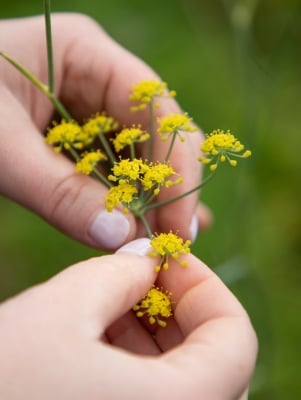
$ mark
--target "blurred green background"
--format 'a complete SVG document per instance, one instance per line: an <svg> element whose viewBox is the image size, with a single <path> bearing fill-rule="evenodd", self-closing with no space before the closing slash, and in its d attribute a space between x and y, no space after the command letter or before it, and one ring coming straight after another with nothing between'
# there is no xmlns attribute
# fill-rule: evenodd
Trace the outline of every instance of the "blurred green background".
<svg viewBox="0 0 301 400"><path fill-rule="evenodd" d="M216 271L239 298L249 313L258 335L260 346L257 367L251 387L250 400L287 399L296 400L301 398L300 359L301 323L300 319L301 289L301 222L300 211L301 189L300 133L301 77L301 5L299 0L203 0L173 0L142 2L137 0L101 2L90 0L52 0L52 11L75 11L91 15L119 42L150 64L177 93L182 106L207 133L215 128L230 129L253 151L253 158L241 162L236 169L226 167L220 170L215 179L203 192L203 200L212 208L215 218L214 224L208 232L202 234L194 246L194 252ZM27 287L43 280L70 264L98 253L67 238L34 215L4 198L0 198L1 227L0 232L0 299L4 299ZM16 0L0 5L0 18L6 18L40 14L43 10L42 0Z"/></svg>

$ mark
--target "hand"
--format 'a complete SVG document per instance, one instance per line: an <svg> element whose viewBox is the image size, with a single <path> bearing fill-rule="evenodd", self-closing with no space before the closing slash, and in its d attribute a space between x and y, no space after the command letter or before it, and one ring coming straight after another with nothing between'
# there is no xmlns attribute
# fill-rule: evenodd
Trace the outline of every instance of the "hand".
<svg viewBox="0 0 301 400"><path fill-rule="evenodd" d="M0 397L7 400L52 399L76 400L89 399L140 399L142 394L144 399L187 399L234 400L245 396L256 358L257 341L247 314L237 300L209 268L192 255L188 256L189 266L185 270L173 261L169 271L162 271L157 278L154 270L155 260L145 255L149 250L149 239L138 239L122 248L114 255L91 259L68 268L47 282L31 289L3 304L0 308ZM174 316L169 319L167 328L158 328L155 338L130 309L141 299L156 279L157 283L172 292L175 304Z"/></svg>
<svg viewBox="0 0 301 400"><path fill-rule="evenodd" d="M48 100L23 76L4 60L0 58L0 79L1 83L0 102L0 165L1 171L0 192L35 212L64 232L88 245L104 249L113 249L141 234L136 222L132 215L125 216L122 212L107 213L104 208L104 197L107 191L102 185L88 177L75 173L73 164L61 154L57 154L45 143L42 134L50 124L54 109ZM97 24L87 17L74 14L56 14L52 18L56 89L57 95L74 118L81 122L96 112L104 110L122 124L131 125L140 116L140 123L147 128L147 113L130 113L128 97L132 85L143 79L158 79L157 75L147 65L113 41ZM47 83L47 59L43 16L23 19L0 21L0 49L16 59L42 81ZM197 205L198 201L197 194L193 194L182 200L158 210L151 216L153 231L178 231L184 239L195 235L198 229L209 225L210 215L204 206ZM200 167L197 161L200 139L200 134L189 135L185 143L176 143L171 161L174 168L184 179L184 183L173 187L166 194L162 189L163 197L181 193L198 185L200 177ZM179 111L179 107L173 99L165 101L160 112L164 114ZM161 142L155 149L154 160L162 160L162 150L164 146ZM176 220L173 215L182 215Z"/></svg>

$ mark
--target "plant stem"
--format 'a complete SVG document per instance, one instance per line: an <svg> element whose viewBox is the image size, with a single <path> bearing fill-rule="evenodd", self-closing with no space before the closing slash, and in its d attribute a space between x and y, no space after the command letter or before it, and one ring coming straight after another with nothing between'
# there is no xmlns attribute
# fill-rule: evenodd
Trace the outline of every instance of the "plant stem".
<svg viewBox="0 0 301 400"><path fill-rule="evenodd" d="M98 136L105 151L112 165L117 162L116 158L112 151L110 146L103 132L99 132Z"/></svg>
<svg viewBox="0 0 301 400"><path fill-rule="evenodd" d="M139 217L141 220L143 224L149 238L151 239L153 235L151 231L150 227L144 215L145 214L141 214Z"/></svg>
<svg viewBox="0 0 301 400"><path fill-rule="evenodd" d="M44 11L45 23L46 33L47 51L48 73L48 83L49 91L54 94L54 78L53 57L52 40L51 21L50 0L44 0Z"/></svg>
<svg viewBox="0 0 301 400"><path fill-rule="evenodd" d="M171 198L147 205L146 209L147 211L151 209L157 208L171 203L181 199L191 194L200 189L212 179L215 174L216 170L210 174L198 185L192 189L186 192L172 198Z"/></svg>
<svg viewBox="0 0 301 400"><path fill-rule="evenodd" d="M169 159L174 145L177 134L178 133L173 133L170 145L164 161L167 162Z"/></svg>
<svg viewBox="0 0 301 400"><path fill-rule="evenodd" d="M154 137L155 132L154 131L154 104L153 99L152 99L149 105L150 123L149 128L150 138L149 143L147 160L150 161L151 161L153 153Z"/></svg>

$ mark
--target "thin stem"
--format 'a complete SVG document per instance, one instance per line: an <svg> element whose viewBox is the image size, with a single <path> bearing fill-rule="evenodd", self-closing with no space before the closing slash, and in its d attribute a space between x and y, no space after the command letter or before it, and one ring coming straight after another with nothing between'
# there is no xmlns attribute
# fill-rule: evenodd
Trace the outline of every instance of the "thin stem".
<svg viewBox="0 0 301 400"><path fill-rule="evenodd" d="M48 86L44 84L39 80L28 70L8 55L2 52L0 52L0 56L1 56L5 59L12 65L28 79L44 94L48 97L49 97L49 90Z"/></svg>
<svg viewBox="0 0 301 400"><path fill-rule="evenodd" d="M153 235L151 231L150 227L144 215L145 214L141 214L140 216L139 214L139 217L141 220L147 233L147 234L149 237L151 239Z"/></svg>
<svg viewBox="0 0 301 400"><path fill-rule="evenodd" d="M215 174L216 170L215 170L204 179L199 185L188 191L172 198L171 198L154 203L151 204L146 207L146 209L147 211L151 209L157 208L171 203L181 199L191 194L200 189L212 179Z"/></svg>
<svg viewBox="0 0 301 400"><path fill-rule="evenodd" d="M117 162L116 158L112 151L110 146L106 138L103 133L104 132L100 132L98 135L98 136L105 151L109 158L112 165Z"/></svg>
<svg viewBox="0 0 301 400"><path fill-rule="evenodd" d="M72 119L71 115L68 112L63 105L59 100L53 93L49 93L48 96L47 96L52 103L55 108L61 116L63 118L67 121L71 121Z"/></svg>
<svg viewBox="0 0 301 400"><path fill-rule="evenodd" d="M48 73L48 81L49 91L54 94L54 76L53 59L52 38L51 25L51 21L50 0L44 0L44 9L45 25L46 31L47 51Z"/></svg>
<svg viewBox="0 0 301 400"><path fill-rule="evenodd" d="M70 148L68 150L76 162L77 161L81 158L80 157L78 153L72 146L72 144L70 144Z"/></svg>
<svg viewBox="0 0 301 400"><path fill-rule="evenodd" d="M134 160L135 158L135 147L133 143L131 143L130 146L130 152L131 160Z"/></svg>
<svg viewBox="0 0 301 400"><path fill-rule="evenodd" d="M155 132L154 131L154 104L153 99L152 99L149 105L149 111L150 117L149 130L150 136L148 150L148 161L151 161L153 153L154 137Z"/></svg>
<svg viewBox="0 0 301 400"><path fill-rule="evenodd" d="M174 144L176 139L177 133L173 133L170 145L164 161L167 162L169 160Z"/></svg>
<svg viewBox="0 0 301 400"><path fill-rule="evenodd" d="M109 188L113 186L113 184L106 179L96 168L93 168L93 175L99 179L107 188Z"/></svg>

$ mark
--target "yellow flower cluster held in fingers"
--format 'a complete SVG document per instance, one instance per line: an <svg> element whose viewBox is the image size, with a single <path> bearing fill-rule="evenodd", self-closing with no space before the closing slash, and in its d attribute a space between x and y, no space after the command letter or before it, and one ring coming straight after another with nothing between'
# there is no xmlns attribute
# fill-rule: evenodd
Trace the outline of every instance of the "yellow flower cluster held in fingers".
<svg viewBox="0 0 301 400"><path fill-rule="evenodd" d="M240 158L246 158L252 155L250 150L244 150L244 145L229 131L215 130L209 134L201 145L200 149L204 155L198 159L204 164L210 164L210 170L213 171L217 168L219 162L224 162L227 160L231 166L236 166L238 161L231 157Z"/></svg>
<svg viewBox="0 0 301 400"><path fill-rule="evenodd" d="M82 128L86 135L92 138L93 138L98 135L102 135L114 131L118 128L119 125L117 121L113 118L105 114L101 114L97 113L97 114L93 116L84 124Z"/></svg>
<svg viewBox="0 0 301 400"><path fill-rule="evenodd" d="M137 317L142 318L145 314L148 318L148 322L152 325L156 323L162 327L166 327L167 325L166 319L172 316L171 293L166 291L164 292L157 287L153 286L147 293L145 297L137 304L132 308L136 313Z"/></svg>
<svg viewBox="0 0 301 400"><path fill-rule="evenodd" d="M145 109L155 98L162 97L176 97L176 91L169 91L165 82L161 82L157 80L143 80L133 86L132 91L129 97L130 100L139 104L130 108L133 112ZM160 104L156 103L157 107Z"/></svg>
<svg viewBox="0 0 301 400"><path fill-rule="evenodd" d="M108 188L108 193L105 199L106 210L111 211L120 204L134 214L143 225L150 239L151 249L148 255L159 259L154 271L168 270L171 258L185 268L188 262L182 258L190 252L190 242L171 232L154 235L148 222L149 211L166 205L198 191L215 173L210 174L203 181L187 191L171 198L160 199L159 193L162 187L166 188L181 183L182 179L174 169L171 162L177 155L172 155L176 138L184 141L184 133L197 131L196 127L186 113L165 115L161 112L159 117L157 109L160 105L159 101L167 100L176 97L175 91L169 89L166 83L156 79L143 80L134 85L128 99L135 104L128 108L132 111L146 110L142 119L148 122L148 132L142 130L140 125L134 125L130 128L126 127L119 131L119 124L114 118L99 112L83 123L74 120L56 94L51 34L50 1L45 1L45 17L47 49L48 83L46 84L10 56L0 52L0 57L4 58L48 98L62 119L60 123L56 122L47 130L46 141L57 152L70 153L76 164L76 171L83 174L92 175ZM206 136L200 148L203 154L199 159L202 163L210 165L210 170L215 171L219 163L227 161L234 167L237 163L237 158L248 158L251 154L230 131L217 130ZM151 325L156 324L162 327L166 327L166 319L172 315L171 293L153 286L139 303L133 307L138 317L146 316ZM147 156L143 159L136 155L134 145L148 141L139 152ZM169 141L168 146L162 143L159 150L156 135L163 141ZM128 158L115 156L122 151ZM100 169L99 165L100 161L105 161ZM156 159L161 154L160 160Z"/></svg>
<svg viewBox="0 0 301 400"><path fill-rule="evenodd" d="M158 272L162 269L166 271L169 267L169 258L171 257L178 262L182 266L186 268L188 264L186 260L180 260L180 256L190 253L190 249L191 241L186 239L185 243L182 238L171 232L167 233L162 233L153 237L151 241L151 249L149 255L153 257L160 257L160 263L155 267L155 271Z"/></svg>
<svg viewBox="0 0 301 400"><path fill-rule="evenodd" d="M46 138L46 142L52 146L53 146L55 152L59 152L64 149L69 151L72 146L76 149L83 149L87 144L89 140L87 136L83 133L82 129L78 123L74 121L66 121L63 119L60 124L54 122L52 127L48 129Z"/></svg>
<svg viewBox="0 0 301 400"><path fill-rule="evenodd" d="M91 174L100 161L107 160L107 156L102 152L99 150L95 151L93 151L84 153L80 159L76 162L76 172L81 173L88 175Z"/></svg>
<svg viewBox="0 0 301 400"><path fill-rule="evenodd" d="M182 142L186 139L183 135L183 132L195 132L198 128L192 124L192 120L187 114L172 114L164 117L158 118L159 127L158 132L160 136L162 141L167 141L171 135L177 134Z"/></svg>
<svg viewBox="0 0 301 400"><path fill-rule="evenodd" d="M144 131L138 126L139 127L125 128L117 134L115 138L113 139L112 140L115 150L117 153L124 149L126 146L130 146L135 144L136 143L141 143L146 141L150 138L150 134L149 133Z"/></svg>

